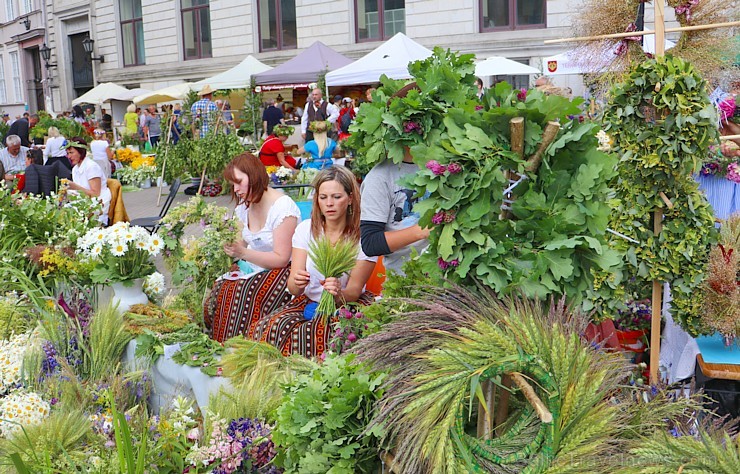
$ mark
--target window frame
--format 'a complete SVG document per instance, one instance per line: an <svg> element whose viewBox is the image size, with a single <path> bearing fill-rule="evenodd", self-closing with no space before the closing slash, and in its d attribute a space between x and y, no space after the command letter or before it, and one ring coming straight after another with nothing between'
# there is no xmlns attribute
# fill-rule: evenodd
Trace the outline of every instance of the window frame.
<svg viewBox="0 0 740 474"><path fill-rule="evenodd" d="M5 104L9 103L7 93L6 81L4 69L4 55L0 53L0 103Z"/></svg>
<svg viewBox="0 0 740 474"><path fill-rule="evenodd" d="M261 12L260 1L256 0L258 33L257 38L259 51L262 52L292 50L297 49L297 37L296 40L296 45L285 46L283 42L283 31L282 26L283 14L281 6L281 0L267 0L268 2L272 2L275 8L276 15L275 19L277 34L277 46L274 48L263 48L262 43L262 38L261 34L262 30ZM294 0L293 7L295 11L296 6ZM296 37L297 35L297 21L296 23Z"/></svg>
<svg viewBox="0 0 740 474"><path fill-rule="evenodd" d="M20 0L20 4L21 14L22 15L30 13L34 11L33 0Z"/></svg>
<svg viewBox="0 0 740 474"><path fill-rule="evenodd" d="M379 36L376 38L369 38L361 39L359 29L359 14L358 1L367 1L365 0L353 0L354 4L354 25L355 39L356 43L376 42L381 41L386 41L393 36L387 36L385 30L385 11L384 0L378 0L378 26ZM406 4L406 0L404 0L404 17L405 17ZM406 29L406 24L404 19L404 34Z"/></svg>
<svg viewBox="0 0 740 474"><path fill-rule="evenodd" d="M12 51L8 53L10 57L12 77L14 93L14 103L23 103L24 101L23 86L21 74L20 60L20 56L18 51Z"/></svg>
<svg viewBox="0 0 740 474"><path fill-rule="evenodd" d="M6 21L9 22L14 21L18 16L16 13L15 1L13 0L5 0Z"/></svg>
<svg viewBox="0 0 740 474"><path fill-rule="evenodd" d="M517 3L520 1L528 1L526 0L508 0L509 6L509 24L505 26L495 27L484 27L484 21L483 10L485 0L479 0L479 32L484 33L490 32L511 31L519 30L542 29L547 28L547 0L542 0L543 5L542 10L542 17L545 23L537 24L518 25L516 22L517 14Z"/></svg>
<svg viewBox="0 0 740 474"><path fill-rule="evenodd" d="M123 67L132 67L144 65L146 64L146 58L139 58L138 38L137 29L137 23L141 23L143 29L143 9L140 17L134 17L133 14L131 19L124 20L122 15L123 11L121 4L124 1L131 1L132 3L137 0L118 0L119 14L119 24L121 35L122 54L121 56ZM124 36L124 24L131 24L134 38L134 49L133 54L134 58L134 62L130 64L126 64L126 54ZM140 10L142 9L141 0L139 0L140 6ZM136 11L132 4L132 12ZM142 37L141 39L143 47L144 37Z"/></svg>
<svg viewBox="0 0 740 474"><path fill-rule="evenodd" d="M204 5L196 5L189 7L183 7L183 0L180 0L180 12L181 30L183 42L183 60L194 60L212 58L213 56L213 48L211 45L211 53L207 55L203 54L202 28L201 30L202 21L200 17L202 10L207 10L209 17L209 34L212 42L212 34L210 22L210 0ZM185 14L193 11L193 16L197 16L197 21L193 22L196 26L197 50L198 52L196 56L188 56L185 35Z"/></svg>

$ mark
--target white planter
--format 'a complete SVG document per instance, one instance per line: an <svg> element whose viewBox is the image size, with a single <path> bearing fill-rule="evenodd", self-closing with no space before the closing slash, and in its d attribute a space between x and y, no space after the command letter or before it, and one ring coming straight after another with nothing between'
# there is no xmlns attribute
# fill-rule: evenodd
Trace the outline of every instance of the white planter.
<svg viewBox="0 0 740 474"><path fill-rule="evenodd" d="M127 145L126 148L130 149L130 150L138 152L139 150L140 152L139 147L138 145Z"/></svg>
<svg viewBox="0 0 740 474"><path fill-rule="evenodd" d="M137 279L132 281L126 282L112 283L111 287L113 291L112 304L117 307L118 312L122 314L128 311L135 304L148 304L148 298L142 289L143 283L143 279Z"/></svg>
<svg viewBox="0 0 740 474"><path fill-rule="evenodd" d="M152 183L150 178L148 178L146 179L140 183L139 182L139 187L143 189L146 189L151 188Z"/></svg>

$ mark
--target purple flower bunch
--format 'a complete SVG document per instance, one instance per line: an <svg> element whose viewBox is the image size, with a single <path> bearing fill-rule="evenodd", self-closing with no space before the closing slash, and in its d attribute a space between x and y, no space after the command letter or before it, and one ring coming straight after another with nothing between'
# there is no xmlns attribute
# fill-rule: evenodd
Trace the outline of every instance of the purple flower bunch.
<svg viewBox="0 0 740 474"><path fill-rule="evenodd" d="M433 224L438 225L445 223L449 223L453 221L456 217L454 213L443 211L439 211L433 215L431 220Z"/></svg>
<svg viewBox="0 0 740 474"><path fill-rule="evenodd" d="M727 179L736 183L740 183L740 165L736 162L732 162L727 167L727 173L726 177Z"/></svg>
<svg viewBox="0 0 740 474"><path fill-rule="evenodd" d="M415 133L421 135L423 134L423 130L419 122L415 121L407 121L403 123L404 133L408 134Z"/></svg>
<svg viewBox="0 0 740 474"><path fill-rule="evenodd" d="M253 471L268 466L276 454L275 446L271 438L271 427L268 425L256 419L244 418L240 418L230 422L226 432L233 439L242 444L243 455L245 461L249 460Z"/></svg>
<svg viewBox="0 0 740 474"><path fill-rule="evenodd" d="M430 170L435 176L439 176L444 174L445 172L449 172L451 175L460 173L463 169L461 165L457 162L453 162L447 165L440 164L437 160L431 160L426 163L426 168Z"/></svg>
<svg viewBox="0 0 740 474"><path fill-rule="evenodd" d="M56 358L57 352L52 342L47 340L43 342L42 347L45 356L42 362L42 371L41 378L44 379L49 376L58 371L59 367L59 364Z"/></svg>
<svg viewBox="0 0 740 474"><path fill-rule="evenodd" d="M230 421L227 427L222 419L214 421L210 440L202 447L192 460L190 455L188 460L200 462L207 466L214 466L213 473L224 474L231 474L235 472L277 474L281 472L272 466L270 464L276 453L274 445L271 439L271 427L256 420L245 418Z"/></svg>
<svg viewBox="0 0 740 474"><path fill-rule="evenodd" d="M446 261L440 257L437 262L440 269L445 270L452 268L458 267L460 263L458 259L454 259L450 261Z"/></svg>
<svg viewBox="0 0 740 474"><path fill-rule="evenodd" d="M637 301L629 301L625 310L620 310L614 321L615 327L619 330L623 331L640 330L646 330L650 328L651 320L651 299L645 299Z"/></svg>
<svg viewBox="0 0 740 474"><path fill-rule="evenodd" d="M719 164L715 162L711 162L703 164L701 169L700 174L704 176L714 175L718 173L720 169Z"/></svg>
<svg viewBox="0 0 740 474"><path fill-rule="evenodd" d="M334 324L335 331L331 338L329 346L331 351L340 354L351 347L358 339L362 337L362 332L368 327L366 323L364 314L353 307L343 307L338 310L338 319Z"/></svg>

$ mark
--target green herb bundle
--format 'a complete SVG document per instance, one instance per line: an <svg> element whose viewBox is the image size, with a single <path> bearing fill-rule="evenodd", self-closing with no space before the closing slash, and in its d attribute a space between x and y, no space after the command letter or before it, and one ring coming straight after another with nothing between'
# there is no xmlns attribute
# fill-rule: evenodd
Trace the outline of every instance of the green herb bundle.
<svg viewBox="0 0 740 474"><path fill-rule="evenodd" d="M357 242L346 239L341 239L334 245L327 236L322 236L312 241L309 245L309 255L317 270L326 278L332 277L339 278L350 271L354 268L357 256ZM337 309L333 295L324 290L315 313L317 317L323 317L327 318L335 313Z"/></svg>

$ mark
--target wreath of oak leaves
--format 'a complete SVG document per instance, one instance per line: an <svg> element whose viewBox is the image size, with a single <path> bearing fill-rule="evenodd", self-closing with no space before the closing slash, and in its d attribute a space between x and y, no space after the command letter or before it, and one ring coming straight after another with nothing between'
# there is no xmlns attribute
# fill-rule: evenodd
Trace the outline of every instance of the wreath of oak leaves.
<svg viewBox="0 0 740 474"><path fill-rule="evenodd" d="M387 80L376 92L373 103L363 105L353 135L362 159L373 164L387 158L399 163L403 157L403 147L407 145L420 169L409 184L427 198L414 205L422 226L432 226L429 250L420 256L429 272L441 264L446 278L469 285L484 284L502 295L514 294L539 299L566 296L569 302L589 311L597 309L603 316L617 299L613 295L621 280L622 258L608 245L605 233L610 211L607 201L610 193L607 183L613 178L616 158L597 150L596 124L571 119L580 114L581 99L572 101L559 96L546 96L535 89L525 94L503 82L487 92L482 103L476 99L471 73L474 67L470 55L456 55L435 50L433 58L409 66L420 90L409 92L405 98L388 98L404 84ZM512 220L498 220L504 191L508 184L503 171L509 169L524 173L524 162L511 150L509 122L512 117L525 117L525 158L535 153L547 121L559 121L563 128L547 150L539 170L516 188ZM430 159L445 167L454 162L462 168L460 172L438 174L425 166ZM403 124L412 119L421 125L421 132L404 133ZM441 212L454 217L436 225L432 224L433 216Z"/></svg>
<svg viewBox="0 0 740 474"><path fill-rule="evenodd" d="M631 73L628 81L612 88L610 102L604 115L605 129L614 141L614 150L620 158L617 178L612 184L618 195L612 202L611 228L639 242L634 243L621 239L613 240L614 247L623 254L633 277L647 286L652 280L671 283L673 316L688 333L696 335L706 331L700 322L702 301L700 288L711 244L716 241L713 212L692 176L707 156L710 144L717 139L715 111L707 96L705 83L692 66L681 59L667 55L640 63ZM652 211L661 207L664 213L663 228L659 236L653 234ZM661 191L673 202L673 209L669 209L660 196Z"/></svg>

